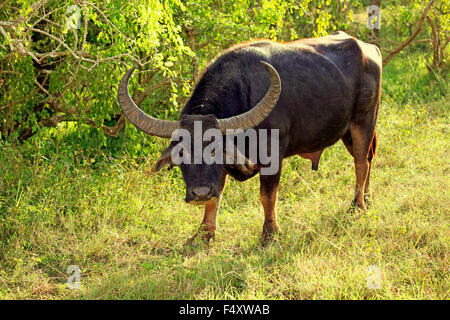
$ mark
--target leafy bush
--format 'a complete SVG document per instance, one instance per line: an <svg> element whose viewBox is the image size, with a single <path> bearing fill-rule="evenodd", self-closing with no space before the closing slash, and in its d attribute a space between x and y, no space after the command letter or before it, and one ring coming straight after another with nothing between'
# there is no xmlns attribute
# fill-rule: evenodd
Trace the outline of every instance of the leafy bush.
<svg viewBox="0 0 450 320"><path fill-rule="evenodd" d="M288 41L308 36L322 36L338 29L357 30L352 12L359 7L358 1L305 0L301 1L290 0L228 1L223 0L189 1L172 0L168 1L152 0L148 1L136 0L125 2L115 0L70 2L58 1L36 1L5 1L0 15L0 132L2 139L25 141L43 127L67 127L60 123L74 122L78 130L88 130L89 126L111 137L117 137L125 122L116 98L117 85L124 72L133 65L139 66L139 72L132 78L133 98L145 110L155 116L174 118L189 95L195 80L206 63L224 49L238 42L258 38L268 38L281 41ZM133 132L131 136L142 135Z"/></svg>

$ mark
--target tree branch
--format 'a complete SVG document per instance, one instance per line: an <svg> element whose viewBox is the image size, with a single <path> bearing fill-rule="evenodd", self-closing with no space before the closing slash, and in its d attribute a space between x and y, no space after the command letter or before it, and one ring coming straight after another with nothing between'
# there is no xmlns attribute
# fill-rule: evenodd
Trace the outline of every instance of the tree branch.
<svg viewBox="0 0 450 320"><path fill-rule="evenodd" d="M408 45L411 43L414 38L418 35L422 28L423 23L427 15L428 11L434 2L434 0L430 0L427 6L423 12L421 17L418 23L418 26L415 32L406 40L399 46L397 48L390 52L388 56L384 59L383 60L383 67L396 55Z"/></svg>
<svg viewBox="0 0 450 320"><path fill-rule="evenodd" d="M194 84L196 84L199 78L198 65L198 59L196 55L197 46L194 31L192 28L185 27L185 32L189 42L189 46L191 50L192 50L194 54L192 58L193 76Z"/></svg>

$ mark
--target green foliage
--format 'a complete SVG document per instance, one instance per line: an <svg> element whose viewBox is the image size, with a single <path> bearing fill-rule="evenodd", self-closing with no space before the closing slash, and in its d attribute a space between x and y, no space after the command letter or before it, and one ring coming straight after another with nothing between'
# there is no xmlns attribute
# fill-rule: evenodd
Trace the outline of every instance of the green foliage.
<svg viewBox="0 0 450 320"><path fill-rule="evenodd" d="M268 38L281 41L289 41L308 36L322 36L338 29L348 29L355 25L351 12L359 7L358 0L344 3L325 0L285 1L276 0L244 1L184 1L136 0L127 2L109 1L74 2L48 1L44 5L32 1L8 2L0 14L1 28L0 67L2 71L0 85L3 91L0 97L0 129L3 138L24 140L36 133L39 128L53 126L61 122L76 122L79 130L88 130L88 125L108 134L108 129L102 126L113 127L120 111L116 97L117 84L126 69L137 63L140 73L132 79L132 85L135 89L133 97L139 101L143 109L156 116L174 118L191 92L193 83L192 79L207 62L225 48L239 42L259 38Z"/></svg>
<svg viewBox="0 0 450 320"><path fill-rule="evenodd" d="M187 1L136 0L125 2L111 0L107 1L75 2L48 1L43 5L34 1L8 2L0 14L0 70L0 132L3 139L24 141L44 127L65 128L57 123L75 122L78 130L90 131L90 126L102 133L116 138L123 125L115 126L121 112L116 99L117 84L126 69L133 65L139 65L139 73L132 78L133 97L151 115L174 119L191 93L193 82L205 65L217 54L236 43L259 38L266 38L282 41L290 41L304 37L323 36L337 30L343 30L363 40L368 37L365 8L359 1L297 0L248 0L235 2L222 0ZM390 36L382 38L382 48L388 48L410 34L427 1L383 1L383 32ZM438 1L430 15L441 43L446 41L449 25L449 1ZM445 68L447 54L444 47L433 61L433 68ZM135 131L129 137L142 139L143 135Z"/></svg>
<svg viewBox="0 0 450 320"><path fill-rule="evenodd" d="M140 66L141 75L137 81L138 91L144 91L148 85L142 78L147 77L152 79L152 83L166 81L173 86L166 87L164 91L158 93L161 100L172 101L163 109L173 113L178 105L177 94L177 85L183 82L183 59L192 52L185 46L180 34L181 27L175 24L172 14L174 8L182 6L181 2L175 1L161 3L156 1L131 1L124 3L120 1L101 1L86 3L79 8L79 28L68 28L69 24L74 24L74 14L68 13L68 6L74 4L57 1L48 2L34 13L28 12L29 2L6 5L12 9L1 14L0 19L8 21L13 25L6 27L8 37L12 37L15 43L8 52L7 48L12 42L5 37L1 39L3 44L2 49L1 69L8 71L1 87L9 93L1 96L0 103L8 107L0 111L2 131L4 138L13 133L17 135L29 126L46 125L41 120L58 113L65 113L69 115L64 121L78 121L81 125L88 117L98 129L115 114L120 112L116 97L117 84L121 76L128 67L137 62ZM28 46L21 52L16 44L21 41ZM44 12L52 12L50 21Z"/></svg>

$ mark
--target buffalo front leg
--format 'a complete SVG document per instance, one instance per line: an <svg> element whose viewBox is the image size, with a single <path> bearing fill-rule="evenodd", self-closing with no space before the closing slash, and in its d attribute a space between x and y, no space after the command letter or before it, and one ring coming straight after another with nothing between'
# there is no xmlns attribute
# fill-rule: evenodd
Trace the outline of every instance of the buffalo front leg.
<svg viewBox="0 0 450 320"><path fill-rule="evenodd" d="M273 237L273 235L280 232L277 222L276 217L275 210L280 177L280 170L274 175L260 175L260 195L261 201L264 211L264 223L262 232L263 240L267 240Z"/></svg>
<svg viewBox="0 0 450 320"><path fill-rule="evenodd" d="M200 239L203 242L208 242L210 240L215 238L216 222L218 207L219 209L221 195L226 181L226 174L227 173L223 172L220 178L218 188L218 194L217 198L212 199L205 204L205 211L203 220L194 236L187 241L186 245L191 245L196 239Z"/></svg>

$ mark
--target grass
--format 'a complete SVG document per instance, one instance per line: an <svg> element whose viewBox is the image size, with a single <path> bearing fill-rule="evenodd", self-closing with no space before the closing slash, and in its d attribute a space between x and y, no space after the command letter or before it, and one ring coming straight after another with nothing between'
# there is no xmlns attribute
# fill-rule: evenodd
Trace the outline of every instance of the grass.
<svg viewBox="0 0 450 320"><path fill-rule="evenodd" d="M149 170L166 142L147 137L138 156L131 155L121 139L116 143L114 155L107 147L78 148L75 144L97 136L79 137L69 127L64 134L39 136L22 147L4 145L0 160L0 299L363 299L449 299L449 157L448 79L437 79L427 73L423 53L408 51L393 59L384 71L382 104L377 125L379 147L372 174L373 205L367 212L356 215L347 213L352 197L355 178L352 159L341 142L324 151L318 173L311 170L309 161L295 157L285 160L279 195L278 218L283 234L267 247L261 246L260 235L263 219L257 178L241 183L228 179L219 215L216 241L210 246L188 250L182 245L195 231L204 215L201 209L184 203L184 186L178 169L150 175ZM81 269L81 290L69 290L66 285L68 265L78 265ZM367 289L367 270L373 264L381 270L381 289Z"/></svg>

